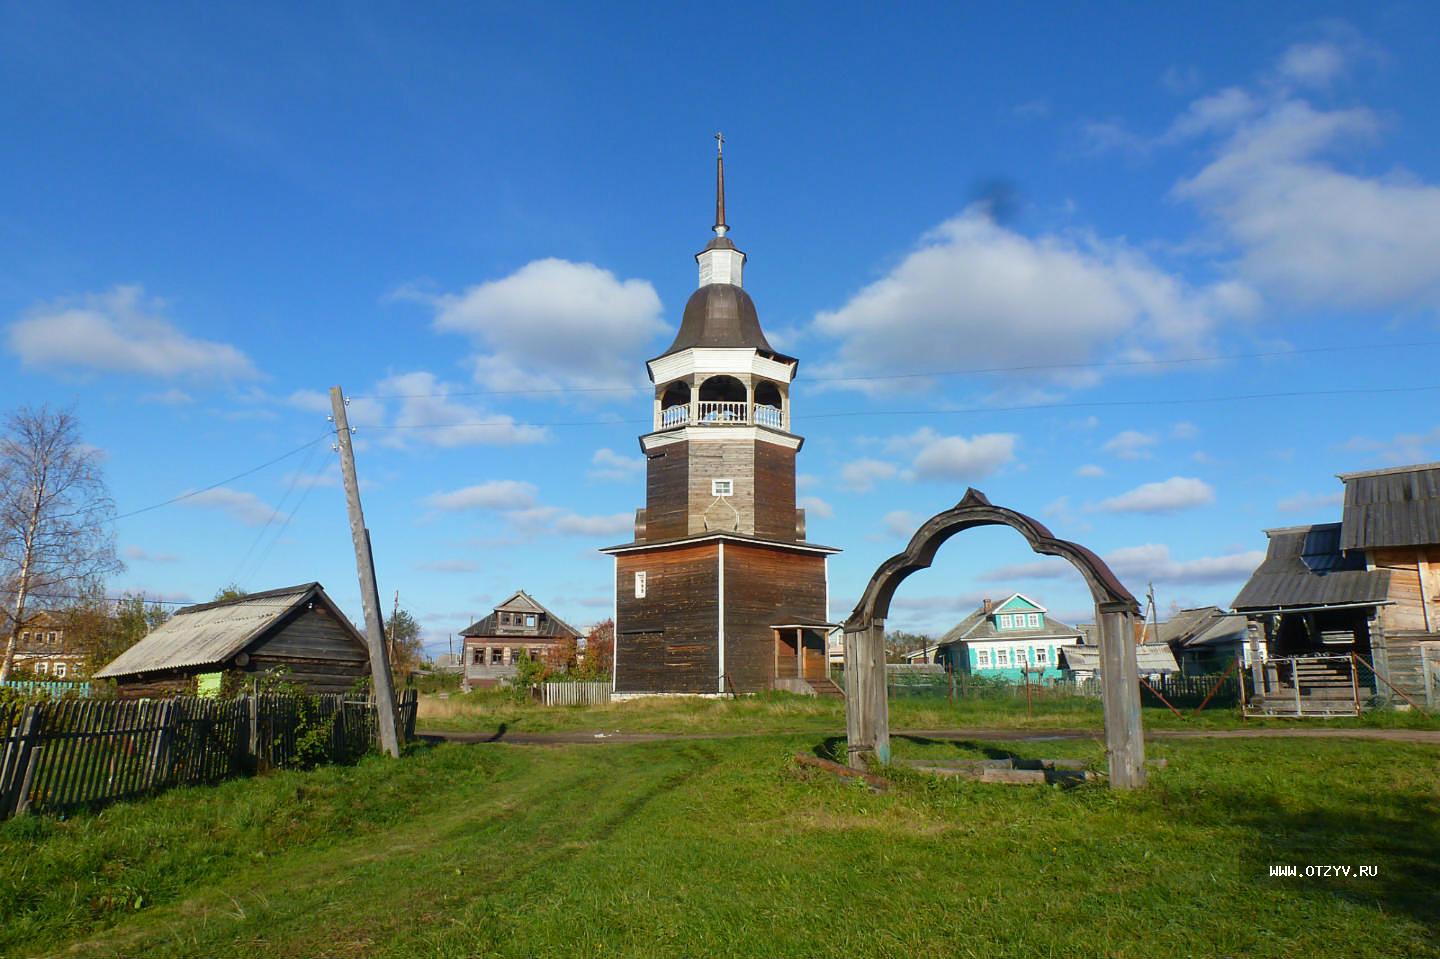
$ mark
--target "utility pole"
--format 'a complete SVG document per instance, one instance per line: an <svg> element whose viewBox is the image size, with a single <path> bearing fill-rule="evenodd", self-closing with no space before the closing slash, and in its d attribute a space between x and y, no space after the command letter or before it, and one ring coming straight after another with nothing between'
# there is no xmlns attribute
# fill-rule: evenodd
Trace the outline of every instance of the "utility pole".
<svg viewBox="0 0 1440 959"><path fill-rule="evenodd" d="M340 386L334 386L330 391L334 423L336 428L336 449L340 455L342 474L353 541L370 657L373 689L377 712L377 725L382 751L393 757L400 756L395 701L387 645L380 610L380 603L368 530L365 526L358 487L345 399Z"/></svg>

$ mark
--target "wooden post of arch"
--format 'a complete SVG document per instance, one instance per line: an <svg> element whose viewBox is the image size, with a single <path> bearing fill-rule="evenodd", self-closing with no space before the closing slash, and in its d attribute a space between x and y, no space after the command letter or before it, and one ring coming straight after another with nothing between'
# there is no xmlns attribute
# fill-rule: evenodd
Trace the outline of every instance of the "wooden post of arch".
<svg viewBox="0 0 1440 959"><path fill-rule="evenodd" d="M993 504L980 492L970 488L960 503L923 523L904 551L881 563L844 627L847 716L847 755L850 766L863 769L870 762L888 763L890 756L884 639L884 625L895 590L909 574L930 566L939 547L954 534L976 526L1006 525L1020 533L1037 553L1059 556L1070 561L1087 581L1096 605L1096 621L1099 634L1107 757L1111 789L1129 789L1145 785L1146 775L1134 628L1140 609L1137 601L1096 554L1078 544L1058 539L1041 523L1023 514Z"/></svg>

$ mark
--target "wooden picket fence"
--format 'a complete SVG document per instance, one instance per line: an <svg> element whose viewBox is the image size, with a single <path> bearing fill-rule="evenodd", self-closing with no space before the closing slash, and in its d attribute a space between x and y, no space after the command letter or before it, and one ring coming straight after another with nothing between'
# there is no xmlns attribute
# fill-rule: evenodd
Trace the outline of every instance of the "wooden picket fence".
<svg viewBox="0 0 1440 959"><path fill-rule="evenodd" d="M610 682L545 682L543 686L543 701L546 706L567 705L600 705L610 702L611 686Z"/></svg>
<svg viewBox="0 0 1440 959"><path fill-rule="evenodd" d="M53 698L72 697L87 697L91 695L91 688L88 682L41 681L27 680L11 680L0 684L0 689L10 690L22 696L48 696Z"/></svg>
<svg viewBox="0 0 1440 959"><path fill-rule="evenodd" d="M186 697L155 701L87 700L41 701L0 706L0 820L28 812L60 812L148 794L173 786L209 783L270 768L306 763L351 761L377 744L374 702L341 696L262 695L226 700ZM403 736L413 738L418 697L407 689L398 703Z"/></svg>

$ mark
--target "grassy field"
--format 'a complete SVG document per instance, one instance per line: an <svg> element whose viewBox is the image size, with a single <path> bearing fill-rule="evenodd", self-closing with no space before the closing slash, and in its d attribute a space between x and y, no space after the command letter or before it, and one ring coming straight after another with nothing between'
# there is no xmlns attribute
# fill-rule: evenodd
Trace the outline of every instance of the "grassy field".
<svg viewBox="0 0 1440 959"><path fill-rule="evenodd" d="M844 731L844 702L782 693L726 699L671 697L624 701L596 707L547 707L531 702L518 702L506 692L476 692L442 699L433 695L421 695L417 723L421 731L497 732L541 732L575 730L618 732L706 732L767 733ZM952 704L939 697L903 697L890 700L892 729L936 729L977 726L1029 729L1064 728L1103 729L1103 714L1099 700L1072 696L1037 699L1028 710L1024 697L1009 696L961 699ZM1375 711L1364 716L1319 720L1243 720L1236 709L1208 709L1196 715L1186 710L1182 719L1163 707L1143 709L1146 729L1206 729L1268 726L1440 728L1440 719L1411 711Z"/></svg>
<svg viewBox="0 0 1440 959"><path fill-rule="evenodd" d="M1440 750L1421 745L1335 740L1160 741L1149 751L1170 761L1141 793L938 781L900 770L885 794L792 763L793 754L834 748L823 734L597 746L521 747L498 745L419 747L401 762L380 760L184 790L70 819L27 818L0 825L0 950L9 955L144 956L1114 956L1440 956ZM1099 745L1085 741L1006 744L896 740L898 757L1101 757ZM1363 879L1271 879L1269 863L1374 865L1379 877Z"/></svg>

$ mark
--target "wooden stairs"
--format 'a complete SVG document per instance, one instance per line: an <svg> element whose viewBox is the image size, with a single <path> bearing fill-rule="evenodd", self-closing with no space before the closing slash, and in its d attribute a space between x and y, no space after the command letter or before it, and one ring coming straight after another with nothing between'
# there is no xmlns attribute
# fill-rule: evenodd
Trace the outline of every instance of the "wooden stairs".
<svg viewBox="0 0 1440 959"><path fill-rule="evenodd" d="M1262 695L1252 697L1246 707L1245 714L1259 716L1332 716L1357 715L1356 690L1353 685L1350 662L1328 660L1308 662L1302 659L1293 661L1291 668L1275 678L1279 681ZM1362 704L1369 694L1369 685L1362 684L1358 692Z"/></svg>
<svg viewBox="0 0 1440 959"><path fill-rule="evenodd" d="M828 678L823 679L810 679L806 681L814 691L816 696L826 698L844 699L843 690L832 680Z"/></svg>

